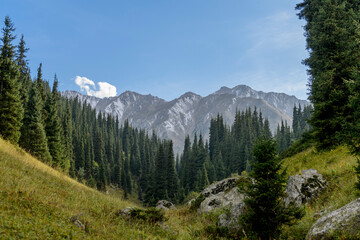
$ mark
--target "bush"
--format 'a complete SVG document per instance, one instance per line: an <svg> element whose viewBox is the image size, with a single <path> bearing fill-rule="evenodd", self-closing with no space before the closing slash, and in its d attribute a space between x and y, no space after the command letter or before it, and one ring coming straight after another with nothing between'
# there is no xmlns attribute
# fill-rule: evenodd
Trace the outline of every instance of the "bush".
<svg viewBox="0 0 360 240"><path fill-rule="evenodd" d="M193 211L197 210L200 206L201 202L203 202L205 200L205 196L201 194L195 199L196 200L192 202L190 208L191 211Z"/></svg>
<svg viewBox="0 0 360 240"><path fill-rule="evenodd" d="M164 212L158 209L154 208L149 208L144 210L142 209L134 208L136 209L131 209L130 214L131 219L135 219L142 220L149 223L163 222L167 220L168 219L164 216Z"/></svg>

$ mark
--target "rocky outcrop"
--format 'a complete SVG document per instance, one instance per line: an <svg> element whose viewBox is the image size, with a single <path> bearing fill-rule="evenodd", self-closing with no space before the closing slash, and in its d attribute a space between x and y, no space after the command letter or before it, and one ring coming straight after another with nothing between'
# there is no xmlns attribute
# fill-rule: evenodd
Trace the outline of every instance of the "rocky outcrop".
<svg viewBox="0 0 360 240"><path fill-rule="evenodd" d="M202 213L206 213L216 209L219 209L233 206L242 202L244 198L244 194L240 193L237 187L235 187L237 181L240 177L235 177L233 178L228 178L218 182L212 184L200 193L200 194L206 198L201 202L198 212Z"/></svg>
<svg viewBox="0 0 360 240"><path fill-rule="evenodd" d="M316 169L311 169L307 170L303 170L301 175L289 176L287 186L285 192L288 196L283 200L286 206L293 202L294 202L296 206L310 202L318 197L322 191L326 188L327 182L322 175L318 173Z"/></svg>
<svg viewBox="0 0 360 240"><path fill-rule="evenodd" d="M245 202L244 204L245 195L239 191L237 186L242 180L245 182L252 181L248 178L238 177L232 177L212 184L201 192L199 197L195 200L191 200L189 205L200 202L198 210L199 213L206 213L218 209L226 209L225 213L219 216L217 225L220 227L226 227L230 229L237 230L242 229L238 222L239 219L244 212L245 208ZM308 170L304 170L301 175L290 176L288 180L288 184L285 191L287 196L284 200L284 204L289 205L292 201L298 206L312 201L317 198L326 187L327 183L323 176L314 169L310 169Z"/></svg>
<svg viewBox="0 0 360 240"><path fill-rule="evenodd" d="M167 210L172 209L175 207L174 204L166 200L159 200L156 205L156 208L159 209Z"/></svg>
<svg viewBox="0 0 360 240"><path fill-rule="evenodd" d="M352 202L339 209L329 213L325 215L316 221L310 229L305 239L311 240L332 239L333 234L341 234L341 236L345 236L350 239L358 239L360 236L360 198Z"/></svg>

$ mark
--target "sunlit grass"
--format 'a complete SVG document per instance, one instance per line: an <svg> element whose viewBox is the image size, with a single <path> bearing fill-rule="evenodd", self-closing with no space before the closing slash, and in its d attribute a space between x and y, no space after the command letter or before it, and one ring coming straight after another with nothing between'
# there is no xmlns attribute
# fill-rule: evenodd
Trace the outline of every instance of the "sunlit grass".
<svg viewBox="0 0 360 240"><path fill-rule="evenodd" d="M302 170L313 168L315 169L325 177L328 182L328 188L321 194L320 198L312 203L305 206L306 214L302 220L290 228L287 228L284 235L291 239L303 239L314 222L324 214L339 208L354 200L358 197L358 193L355 189L354 185L357 179L355 174L354 167L357 163L356 158L350 154L348 149L344 146L341 146L333 150L325 152L317 152L312 148L302 152L290 158L284 159L284 166L287 166L289 175L293 175L300 174Z"/></svg>
<svg viewBox="0 0 360 240"><path fill-rule="evenodd" d="M132 202L126 201L101 193L78 182L42 163L20 149L14 147L0 138L0 239L94 239L159 239L166 238L166 233L157 226L149 224L129 222L115 215L115 212L128 206L137 206ZM86 231L76 226L70 221L70 217L80 215L81 221L87 225Z"/></svg>
<svg viewBox="0 0 360 240"><path fill-rule="evenodd" d="M117 211L129 206L140 207L133 201L122 200L122 193L114 189L109 189L109 195L99 192L76 181L44 164L22 150L13 146L0 138L0 239L208 239L212 237L205 229L209 226L215 227L219 213L200 215L195 211L191 212L187 206L180 206L164 213L168 220L162 226L133 220L129 221L117 216ZM294 226L284 229L283 236L292 239L303 239L311 226L321 215L322 211L326 212L334 210L357 198L357 193L354 187L356 177L353 168L356 164L356 159L348 153L348 149L343 146L331 151L319 153L311 148L290 158L284 159L284 164L288 169L288 175L300 174L302 170L313 168L318 170L329 182L328 187L318 200L306 206L306 216ZM86 231L74 225L68 218L79 215L87 227Z"/></svg>

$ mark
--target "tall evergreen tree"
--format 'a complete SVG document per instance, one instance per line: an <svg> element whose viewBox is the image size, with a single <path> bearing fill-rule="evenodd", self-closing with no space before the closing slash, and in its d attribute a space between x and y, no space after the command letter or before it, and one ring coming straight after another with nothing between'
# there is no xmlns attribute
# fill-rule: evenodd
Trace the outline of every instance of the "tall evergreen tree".
<svg viewBox="0 0 360 240"><path fill-rule="evenodd" d="M303 210L292 205L285 207L282 200L285 196L286 178L286 171L281 171L282 167L282 163L277 156L276 147L276 143L272 140L265 140L265 138L259 140L256 144L253 151L255 162L250 175L253 179L254 183L249 183L247 187L246 194L248 198L244 200L248 210L243 217L245 226L260 239L276 239L279 237L281 228L284 225L292 225L296 219L300 219L304 214Z"/></svg>
<svg viewBox="0 0 360 240"><path fill-rule="evenodd" d="M351 119L353 110L349 104L349 96L351 92L347 83L353 79L354 72L359 72L360 44L359 19L360 7L357 1L329 0L305 0L296 6L299 11L298 17L306 20L305 31L305 35L307 39L307 48L309 51L309 57L303 62L308 66L310 94L309 97L314 106L314 110L311 119L314 135L317 141L319 148L329 148L342 142L344 130L344 124Z"/></svg>
<svg viewBox="0 0 360 240"><path fill-rule="evenodd" d="M69 100L65 101L64 109L64 113L62 119L62 126L63 132L62 130L63 138L64 156L66 160L65 161L69 163L69 170L70 176L75 176L74 160L73 151L73 136L72 119L70 105Z"/></svg>
<svg viewBox="0 0 360 240"><path fill-rule="evenodd" d="M0 135L4 138L15 144L19 142L21 123L23 116L23 106L21 101L21 97L19 93L19 85L18 80L19 74L15 59L15 47L12 43L16 36L12 34L15 30L13 23L7 15L4 20L5 25L2 30L3 35L1 39L2 45L1 44L0 63Z"/></svg>
<svg viewBox="0 0 360 240"><path fill-rule="evenodd" d="M27 150L33 155L43 161L50 164L52 160L47 143L45 131L41 119L40 98L37 87L36 88L35 83L33 83L30 90L29 94L29 98L25 112L23 121L23 125L21 131L20 146Z"/></svg>
<svg viewBox="0 0 360 240"><path fill-rule="evenodd" d="M61 134L61 127L60 120L58 115L57 92L57 81L55 77L55 79L52 93L47 97L44 108L47 114L45 121L45 130L47 138L49 150L52 157L53 162L52 163L56 166L66 170L66 172L69 168L70 163L65 160L67 160L64 156L64 148L62 143Z"/></svg>
<svg viewBox="0 0 360 240"><path fill-rule="evenodd" d="M19 83L20 87L19 89L20 93L20 97L22 101L23 107L24 108L26 107L26 103L28 99L28 93L30 89L32 83L30 75L30 69L28 65L28 61L26 58L26 54L30 48L26 48L25 45L24 37L22 34L20 41L20 42L17 48L17 56L16 61L19 71Z"/></svg>
<svg viewBox="0 0 360 240"><path fill-rule="evenodd" d="M167 167L166 162L166 158L164 146L165 145L161 144L158 151L156 162L156 169L154 175L155 175L154 188L154 192L153 192L155 200L168 199L168 195L166 185L167 187L167 180L166 173Z"/></svg>
<svg viewBox="0 0 360 240"><path fill-rule="evenodd" d="M170 141L167 148L167 154L166 165L167 171L166 169L167 179L166 181L167 185L167 192L168 196L171 201L176 202L178 197L179 191L179 181L175 168L175 162L173 150L173 145L172 141Z"/></svg>

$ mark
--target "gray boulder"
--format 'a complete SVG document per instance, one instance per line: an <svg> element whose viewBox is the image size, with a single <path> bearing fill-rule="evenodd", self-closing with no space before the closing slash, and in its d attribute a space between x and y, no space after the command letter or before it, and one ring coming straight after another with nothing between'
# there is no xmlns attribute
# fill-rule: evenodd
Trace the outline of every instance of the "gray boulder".
<svg viewBox="0 0 360 240"><path fill-rule="evenodd" d="M202 201L198 210L199 213L207 213L214 210L233 206L242 202L245 196L239 192L238 188L236 187L236 183L239 177L234 178L228 178L218 182L212 184L200 193L200 194L206 198Z"/></svg>
<svg viewBox="0 0 360 240"><path fill-rule="evenodd" d="M241 229L241 225L239 224L239 220L240 216L244 213L245 207L246 207L244 202L240 202L240 203L234 205L225 213L220 215L218 219L217 225L220 227L226 227L233 230L237 231Z"/></svg>
<svg viewBox="0 0 360 240"><path fill-rule="evenodd" d="M156 208L159 209L167 210L172 209L175 207L174 204L166 200L159 200L156 205Z"/></svg>
<svg viewBox="0 0 360 240"><path fill-rule="evenodd" d="M318 197L322 191L326 188L327 182L322 175L318 173L316 169L311 169L307 170L303 170L301 175L289 176L287 186L285 192L287 196L284 200L285 205L288 206L291 202L295 202L296 206L310 202Z"/></svg>
<svg viewBox="0 0 360 240"><path fill-rule="evenodd" d="M332 239L333 234L340 234L352 239L358 239L360 236L360 198L359 198L341 208L327 214L322 217L316 221L310 229L305 239L311 240Z"/></svg>
<svg viewBox="0 0 360 240"><path fill-rule="evenodd" d="M235 187L237 180L241 177L230 177L217 182L213 183L203 190L200 194L201 194L206 197L210 196L211 195L215 195L219 193L224 192L234 187Z"/></svg>

